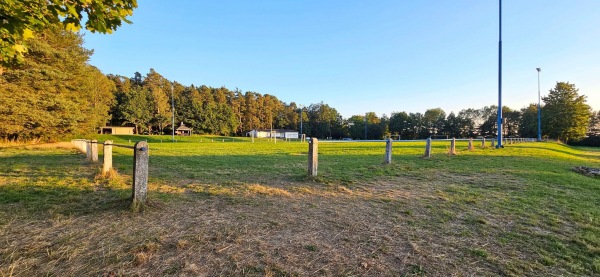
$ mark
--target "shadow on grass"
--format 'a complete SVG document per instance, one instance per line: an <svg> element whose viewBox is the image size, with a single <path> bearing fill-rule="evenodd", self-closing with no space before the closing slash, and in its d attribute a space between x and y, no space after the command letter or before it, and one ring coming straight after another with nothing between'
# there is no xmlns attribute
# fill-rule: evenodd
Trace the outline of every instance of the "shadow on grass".
<svg viewBox="0 0 600 277"><path fill-rule="evenodd" d="M99 214L109 212L128 211L131 203L129 190L107 190L101 191L89 189L83 189L64 187L36 186L35 185L9 185L5 186L0 186L0 204L1 210L7 211L9 215L18 216L23 216L28 218L43 219L51 218L58 214L66 216L78 216Z"/></svg>
<svg viewBox="0 0 600 277"><path fill-rule="evenodd" d="M510 146L516 148L529 149L533 149L547 151L552 151L558 153L569 155L575 157L583 158L585 159L600 160L600 155L579 154L568 151L550 148L548 147L539 146L525 145L518 145L514 146ZM565 146L565 148L569 148L572 149L570 146ZM582 150L576 149L573 150L577 151L581 151Z"/></svg>
<svg viewBox="0 0 600 277"><path fill-rule="evenodd" d="M4 153L0 158L0 218L7 216L24 216L34 218L46 218L55 214L70 215L82 215L125 210L129 209L131 190L107 187L96 183L95 176L98 172L98 166L85 161L85 156L77 153L71 149L59 149L45 152L26 152Z"/></svg>

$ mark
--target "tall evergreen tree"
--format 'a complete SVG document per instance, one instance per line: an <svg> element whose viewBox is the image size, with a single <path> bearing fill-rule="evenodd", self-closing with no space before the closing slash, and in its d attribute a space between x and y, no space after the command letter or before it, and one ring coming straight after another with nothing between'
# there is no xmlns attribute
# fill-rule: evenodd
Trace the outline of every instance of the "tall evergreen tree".
<svg viewBox="0 0 600 277"><path fill-rule="evenodd" d="M531 104L521 110L521 118L519 126L519 132L520 136L524 137L533 138L537 138L538 126L538 114L537 110L538 108L537 104ZM546 126L541 126L544 128Z"/></svg>
<svg viewBox="0 0 600 277"><path fill-rule="evenodd" d="M0 126L0 137L6 139L36 139L53 140L72 135L89 133L95 131L108 120L108 111L113 99L114 85L97 69L87 64L91 51L82 48L83 41L80 36L63 30L58 27L50 27L29 42L30 49L23 63L5 72L0 78L0 116L3 122Z"/></svg>
<svg viewBox="0 0 600 277"><path fill-rule="evenodd" d="M544 133L550 137L566 142L584 137L588 127L591 114L591 110L590 106L586 104L586 97L578 94L578 90L575 85L567 82L557 82L556 86L551 90L547 96L542 98L545 104L542 110L543 128Z"/></svg>

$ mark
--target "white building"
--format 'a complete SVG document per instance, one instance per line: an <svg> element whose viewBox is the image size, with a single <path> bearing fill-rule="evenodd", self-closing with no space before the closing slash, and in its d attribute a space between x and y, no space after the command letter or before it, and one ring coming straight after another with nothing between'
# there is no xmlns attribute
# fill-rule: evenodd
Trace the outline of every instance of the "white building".
<svg viewBox="0 0 600 277"><path fill-rule="evenodd" d="M298 131L281 129L256 129L246 133L247 136L253 136L256 138L270 138L291 139L298 139L299 135Z"/></svg>

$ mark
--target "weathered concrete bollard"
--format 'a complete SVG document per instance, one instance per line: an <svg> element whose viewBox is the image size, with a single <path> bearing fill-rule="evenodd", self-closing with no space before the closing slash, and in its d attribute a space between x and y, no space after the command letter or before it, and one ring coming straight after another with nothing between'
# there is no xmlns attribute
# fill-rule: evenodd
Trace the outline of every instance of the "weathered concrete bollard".
<svg viewBox="0 0 600 277"><path fill-rule="evenodd" d="M482 143L481 148L486 148L486 144L485 146L486 140L484 136L482 139Z"/></svg>
<svg viewBox="0 0 600 277"><path fill-rule="evenodd" d="M147 200L148 174L149 148L147 142L143 141L135 143L134 150L134 162L133 177L132 200L132 207L136 210L145 204Z"/></svg>
<svg viewBox="0 0 600 277"><path fill-rule="evenodd" d="M91 161L92 157L91 150L91 142L90 140L86 140L86 160Z"/></svg>
<svg viewBox="0 0 600 277"><path fill-rule="evenodd" d="M473 139L471 138L469 138L468 145L468 149L469 151L473 151L474 150L473 143Z"/></svg>
<svg viewBox="0 0 600 277"><path fill-rule="evenodd" d="M91 161L94 162L98 162L98 145L97 140L92 140L91 143Z"/></svg>
<svg viewBox="0 0 600 277"><path fill-rule="evenodd" d="M387 164L391 164L392 162L392 140L391 138L387 138L386 141L386 150L384 158L384 163Z"/></svg>
<svg viewBox="0 0 600 277"><path fill-rule="evenodd" d="M430 158L431 156L431 138L427 138L426 142L425 151L423 158Z"/></svg>
<svg viewBox="0 0 600 277"><path fill-rule="evenodd" d="M309 141L308 165L308 175L311 176L317 176L318 168L318 139L312 137Z"/></svg>
<svg viewBox="0 0 600 277"><path fill-rule="evenodd" d="M449 152L449 155L456 155L456 143L455 138L452 138Z"/></svg>
<svg viewBox="0 0 600 277"><path fill-rule="evenodd" d="M87 153L87 147L86 140L82 139L76 139L71 141L72 143L80 152L88 154Z"/></svg>
<svg viewBox="0 0 600 277"><path fill-rule="evenodd" d="M103 162L102 173L103 175L108 173L112 168L112 140L108 140L104 142L103 153Z"/></svg>
<svg viewBox="0 0 600 277"><path fill-rule="evenodd" d="M491 147L494 148L495 146L495 138L492 138L491 143Z"/></svg>

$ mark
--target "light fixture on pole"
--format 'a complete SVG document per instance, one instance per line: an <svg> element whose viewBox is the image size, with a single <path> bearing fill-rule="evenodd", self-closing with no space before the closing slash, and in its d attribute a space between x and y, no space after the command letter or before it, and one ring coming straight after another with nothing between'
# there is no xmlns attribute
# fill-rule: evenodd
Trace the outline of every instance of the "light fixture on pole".
<svg viewBox="0 0 600 277"><path fill-rule="evenodd" d="M538 77L538 111L537 109L538 117L538 136L537 140L539 141L543 140L541 138L541 104L540 85L540 76L541 68L536 68Z"/></svg>
<svg viewBox="0 0 600 277"><path fill-rule="evenodd" d="M502 125L503 121L502 114L502 4L502 0L499 0L499 33L498 56L498 101L497 124L497 131L498 135L496 148L503 148L502 141Z"/></svg>

